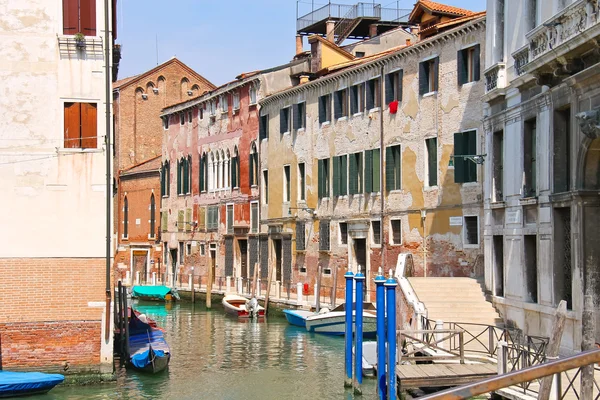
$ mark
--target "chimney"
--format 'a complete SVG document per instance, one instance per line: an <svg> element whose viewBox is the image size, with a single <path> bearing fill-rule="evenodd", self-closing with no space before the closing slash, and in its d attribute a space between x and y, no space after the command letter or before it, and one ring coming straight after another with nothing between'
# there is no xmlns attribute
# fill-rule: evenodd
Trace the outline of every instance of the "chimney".
<svg viewBox="0 0 600 400"><path fill-rule="evenodd" d="M309 82L309 76L307 75L300 75L299 80L300 78L300 84L304 84Z"/></svg>
<svg viewBox="0 0 600 400"><path fill-rule="evenodd" d="M410 46L411 44L411 40L412 39L408 38L406 40L406 46Z"/></svg>
<svg viewBox="0 0 600 400"><path fill-rule="evenodd" d="M378 29L377 24L373 24L369 25L369 37L372 38L376 36L377 36L378 32L377 33Z"/></svg>
<svg viewBox="0 0 600 400"><path fill-rule="evenodd" d="M416 36L418 36L419 32L419 28L418 26L414 26L410 28L410 33Z"/></svg>
<svg viewBox="0 0 600 400"><path fill-rule="evenodd" d="M331 20L327 20L326 23L326 39L331 42L334 43L335 41L334 29L335 25L335 21Z"/></svg>
<svg viewBox="0 0 600 400"><path fill-rule="evenodd" d="M298 55L302 53L303 51L303 39L301 35L296 35L296 55Z"/></svg>

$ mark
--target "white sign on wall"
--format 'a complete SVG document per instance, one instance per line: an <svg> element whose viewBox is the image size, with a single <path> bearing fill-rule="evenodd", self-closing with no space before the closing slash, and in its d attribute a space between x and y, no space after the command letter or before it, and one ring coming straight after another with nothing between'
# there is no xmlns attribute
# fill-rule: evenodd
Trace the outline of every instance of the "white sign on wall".
<svg viewBox="0 0 600 400"><path fill-rule="evenodd" d="M515 210L517 211L508 211L506 214L506 223L509 224L519 224L520 222L520 214L519 210Z"/></svg>
<svg viewBox="0 0 600 400"><path fill-rule="evenodd" d="M450 226L462 226L463 224L463 218L459 216L460 217L451 217L449 218L449 222Z"/></svg>
<svg viewBox="0 0 600 400"><path fill-rule="evenodd" d="M141 224L141 220L142 219L138 218L136 220L136 225L140 225Z"/></svg>

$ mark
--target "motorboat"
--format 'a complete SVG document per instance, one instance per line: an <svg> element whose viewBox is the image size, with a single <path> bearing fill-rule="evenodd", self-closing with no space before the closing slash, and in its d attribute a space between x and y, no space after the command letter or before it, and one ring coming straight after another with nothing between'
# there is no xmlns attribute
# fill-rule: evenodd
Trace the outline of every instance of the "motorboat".
<svg viewBox="0 0 600 400"><path fill-rule="evenodd" d="M152 320L146 318L133 310L130 314L129 323L129 359L128 365L133 368L141 371L155 373L165 370L168 366L170 359L170 350L165 338L162 330L152 325Z"/></svg>
<svg viewBox="0 0 600 400"><path fill-rule="evenodd" d="M159 285L157 286L132 286L132 297L142 300L157 301L171 301L180 299L178 292L174 288L170 288L166 286Z"/></svg>
<svg viewBox="0 0 600 400"><path fill-rule="evenodd" d="M283 311L286 318L288 322L292 325L303 327L306 327L306 319L311 316L316 315L316 313L311 311L303 310L288 309L284 309Z"/></svg>
<svg viewBox="0 0 600 400"><path fill-rule="evenodd" d="M265 310L264 307L260 306L256 298L248 299L244 297L236 295L231 295L223 296L222 303L226 312L230 314L235 315L242 318L248 318L257 316L262 318L265 314Z"/></svg>
<svg viewBox="0 0 600 400"><path fill-rule="evenodd" d="M41 394L46 393L57 385L63 382L65 378L63 374L50 374L38 372L13 372L0 370L0 398Z"/></svg>
<svg viewBox="0 0 600 400"><path fill-rule="evenodd" d="M306 329L311 332L333 335L345 335L345 302L332 310L323 310L319 313L306 318ZM363 303L363 337L374 337L376 334L376 309L374 303ZM354 331L355 321L355 311L353 311L353 321L352 325Z"/></svg>

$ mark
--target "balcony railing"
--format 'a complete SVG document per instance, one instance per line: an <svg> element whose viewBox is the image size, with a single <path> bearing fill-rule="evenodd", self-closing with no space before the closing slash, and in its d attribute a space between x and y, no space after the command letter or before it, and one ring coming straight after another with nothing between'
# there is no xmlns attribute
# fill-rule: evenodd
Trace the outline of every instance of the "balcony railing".
<svg viewBox="0 0 600 400"><path fill-rule="evenodd" d="M512 54L514 61L515 72L517 76L522 76L525 72L523 68L525 65L529 63L529 58L530 50L528 44Z"/></svg>
<svg viewBox="0 0 600 400"><path fill-rule="evenodd" d="M505 63L496 63L485 71L484 70L484 74L486 82L486 92L490 92L496 89L502 89L506 87Z"/></svg>
<svg viewBox="0 0 600 400"><path fill-rule="evenodd" d="M526 37L529 44L531 62L545 54L588 30L599 23L598 12L600 5L600 0L578 0L545 22L528 33Z"/></svg>

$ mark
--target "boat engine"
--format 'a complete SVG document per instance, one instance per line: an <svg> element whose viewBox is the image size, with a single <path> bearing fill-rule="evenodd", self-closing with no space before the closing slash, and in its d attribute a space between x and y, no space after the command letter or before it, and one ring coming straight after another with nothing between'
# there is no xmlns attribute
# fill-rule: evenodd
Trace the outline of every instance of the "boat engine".
<svg viewBox="0 0 600 400"><path fill-rule="evenodd" d="M259 305L257 300L254 296L253 298L249 300L247 304L248 312L249 312L251 317L254 318L257 316L258 310L258 305Z"/></svg>

